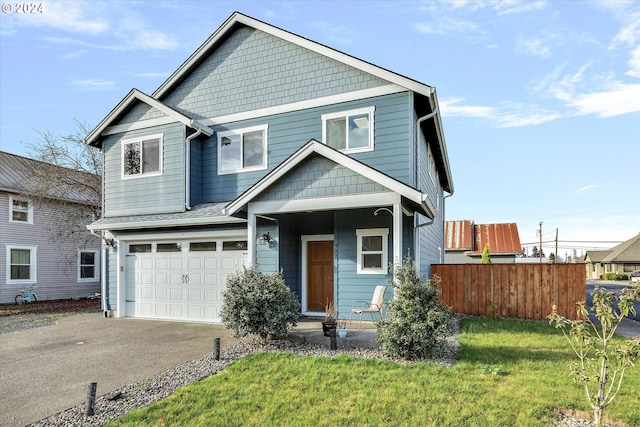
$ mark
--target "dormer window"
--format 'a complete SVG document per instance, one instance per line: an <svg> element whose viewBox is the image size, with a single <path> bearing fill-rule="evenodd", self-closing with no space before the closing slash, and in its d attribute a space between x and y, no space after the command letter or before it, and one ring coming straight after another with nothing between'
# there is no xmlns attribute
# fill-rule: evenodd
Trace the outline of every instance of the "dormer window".
<svg viewBox="0 0 640 427"><path fill-rule="evenodd" d="M323 129L323 142L330 146L346 153L351 153L369 151L373 150L374 144L373 129L374 107L366 108L322 115Z"/></svg>
<svg viewBox="0 0 640 427"><path fill-rule="evenodd" d="M122 140L122 177L127 178L154 175L162 175L162 143L163 135L159 134L133 139Z"/></svg>
<svg viewBox="0 0 640 427"><path fill-rule="evenodd" d="M260 170L267 168L267 125L222 132L218 132L218 174L224 174Z"/></svg>

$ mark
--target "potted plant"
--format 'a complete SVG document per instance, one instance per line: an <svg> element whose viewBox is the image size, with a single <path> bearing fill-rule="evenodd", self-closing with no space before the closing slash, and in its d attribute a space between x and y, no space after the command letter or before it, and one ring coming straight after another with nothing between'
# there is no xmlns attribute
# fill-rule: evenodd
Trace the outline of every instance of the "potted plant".
<svg viewBox="0 0 640 427"><path fill-rule="evenodd" d="M346 320L339 320L337 326L337 336L341 338L345 338L346 337L348 332Z"/></svg>
<svg viewBox="0 0 640 427"><path fill-rule="evenodd" d="M336 320L337 312L335 308L332 300L327 302L325 305L325 318L322 324L323 328L324 336L329 336L329 331L332 329L336 329L337 323L336 325Z"/></svg>

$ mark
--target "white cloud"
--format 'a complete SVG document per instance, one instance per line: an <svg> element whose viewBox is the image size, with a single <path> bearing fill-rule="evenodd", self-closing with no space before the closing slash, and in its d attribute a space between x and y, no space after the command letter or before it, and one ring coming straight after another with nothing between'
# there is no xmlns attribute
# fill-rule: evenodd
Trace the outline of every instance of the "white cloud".
<svg viewBox="0 0 640 427"><path fill-rule="evenodd" d="M545 9L546 5L546 1L514 0L503 0L495 3L494 9L497 10L499 15L503 15L521 13L525 13L537 10Z"/></svg>
<svg viewBox="0 0 640 427"><path fill-rule="evenodd" d="M640 78L640 44L631 52L631 57L628 62L630 68L625 74L631 77L635 77Z"/></svg>
<svg viewBox="0 0 640 427"><path fill-rule="evenodd" d="M457 98L448 98L440 101L439 103L443 116L454 117L464 117L484 119L493 123L497 126L504 128L536 125L552 121L562 117L557 112L550 111L535 105L528 105L513 103L502 102L495 106L467 105L461 104L465 99Z"/></svg>
<svg viewBox="0 0 640 427"><path fill-rule="evenodd" d="M73 84L83 89L92 90L103 90L111 88L115 83L114 81L103 80L97 79L83 79L79 80L73 81Z"/></svg>
<svg viewBox="0 0 640 427"><path fill-rule="evenodd" d="M414 23L413 28L422 33L427 34L438 34L442 35L455 34L461 34L478 32L479 28L478 25L471 21L461 20L446 16L437 16L428 22Z"/></svg>
<svg viewBox="0 0 640 427"><path fill-rule="evenodd" d="M48 1L43 3L45 12L36 14L16 14L17 20L15 24L22 26L31 26L41 28L51 28L68 32L93 35L99 34L103 34L109 29L109 23L100 11L101 5L97 3L69 2L50 2Z"/></svg>
<svg viewBox="0 0 640 427"><path fill-rule="evenodd" d="M550 49L548 45L542 40L538 38L533 39L529 39L519 38L516 42L516 46L517 50L526 54L534 56L548 57L550 53Z"/></svg>
<svg viewBox="0 0 640 427"><path fill-rule="evenodd" d="M614 81L599 90L589 93L577 94L567 102L567 105L574 107L581 115L594 114L600 117L612 117L625 114L640 112L640 84L628 84Z"/></svg>
<svg viewBox="0 0 640 427"><path fill-rule="evenodd" d="M598 188L596 187L598 186L590 184L592 185L586 185L579 188L576 193L583 193L593 189Z"/></svg>

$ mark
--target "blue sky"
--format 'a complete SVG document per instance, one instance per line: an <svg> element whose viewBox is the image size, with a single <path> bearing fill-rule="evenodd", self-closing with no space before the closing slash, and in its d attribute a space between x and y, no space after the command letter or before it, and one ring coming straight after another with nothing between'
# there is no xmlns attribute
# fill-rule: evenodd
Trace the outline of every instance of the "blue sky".
<svg viewBox="0 0 640 427"><path fill-rule="evenodd" d="M37 142L41 131L63 136L75 132L74 119L93 127L134 87L150 95L235 10L437 88L456 193L446 200L446 219L469 219L480 223L517 222L522 243L538 242L539 221L543 221L543 241L553 241L558 228L560 257L575 248L580 252L592 247L608 247L634 236L640 232L640 2L622 1L391 1L381 2L347 1L232 2L218 1L36 1L43 6L32 13L17 13L17 3L4 1L0 18L0 150L29 156L24 142ZM546 253L555 251L555 242L542 245Z"/></svg>

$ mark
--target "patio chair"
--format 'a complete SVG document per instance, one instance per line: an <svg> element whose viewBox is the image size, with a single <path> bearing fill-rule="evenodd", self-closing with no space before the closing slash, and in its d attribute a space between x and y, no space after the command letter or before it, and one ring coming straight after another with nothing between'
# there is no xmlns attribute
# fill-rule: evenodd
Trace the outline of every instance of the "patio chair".
<svg viewBox="0 0 640 427"><path fill-rule="evenodd" d="M387 286L382 285L378 285L375 289L371 302L365 301L355 301L352 306L351 310L350 323L351 324L354 313L355 314L359 315L359 321L358 330L360 329L362 318L363 313L369 313L372 321L374 321L373 314L375 312L379 313L380 319L382 319L382 310L385 291Z"/></svg>

